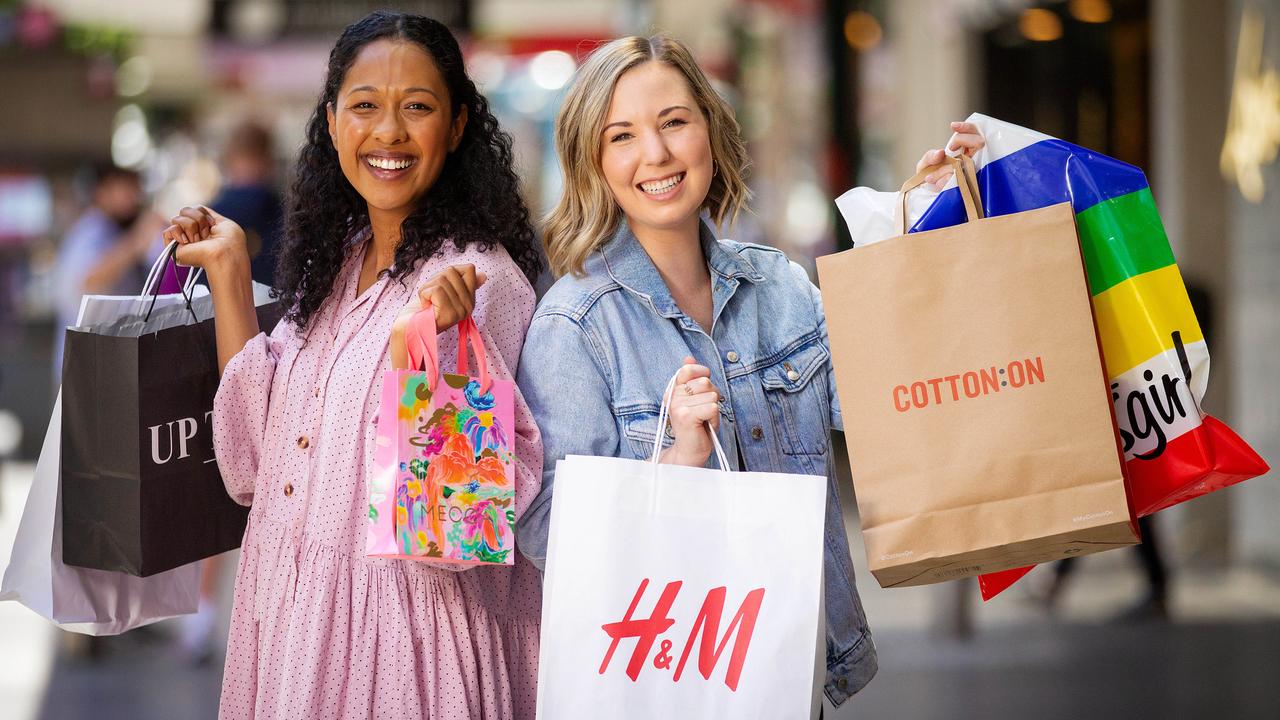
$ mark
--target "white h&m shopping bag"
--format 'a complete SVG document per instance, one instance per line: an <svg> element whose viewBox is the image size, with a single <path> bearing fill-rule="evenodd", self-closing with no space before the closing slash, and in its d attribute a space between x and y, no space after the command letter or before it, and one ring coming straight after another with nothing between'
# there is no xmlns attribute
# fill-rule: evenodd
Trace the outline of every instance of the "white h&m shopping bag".
<svg viewBox="0 0 1280 720"><path fill-rule="evenodd" d="M814 674L814 640L819 627L826 477L758 472L731 472L717 438L712 434L721 470L658 464L658 444L650 461L571 455L557 464L544 590L537 716L543 720L575 718L809 718ZM664 399L657 432L666 426L667 404Z"/></svg>

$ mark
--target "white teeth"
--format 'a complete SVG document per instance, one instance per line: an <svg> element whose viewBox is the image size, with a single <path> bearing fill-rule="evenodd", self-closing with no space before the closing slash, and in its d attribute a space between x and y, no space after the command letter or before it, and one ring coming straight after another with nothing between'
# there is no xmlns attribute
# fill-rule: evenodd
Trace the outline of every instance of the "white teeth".
<svg viewBox="0 0 1280 720"><path fill-rule="evenodd" d="M382 169L391 170L405 169L414 163L412 159L393 160L393 159L370 156L365 159L370 166Z"/></svg>
<svg viewBox="0 0 1280 720"><path fill-rule="evenodd" d="M669 190L682 181L684 177L684 172L664 180L646 183L642 183L641 187L644 192L651 194L660 194Z"/></svg>

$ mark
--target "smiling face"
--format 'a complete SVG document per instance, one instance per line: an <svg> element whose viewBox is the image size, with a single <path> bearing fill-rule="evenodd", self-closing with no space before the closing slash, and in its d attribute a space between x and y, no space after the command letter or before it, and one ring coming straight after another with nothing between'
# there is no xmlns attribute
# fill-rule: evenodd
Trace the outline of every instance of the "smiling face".
<svg viewBox="0 0 1280 720"><path fill-rule="evenodd" d="M328 109L329 131L345 177L368 204L371 218L380 215L402 221L438 179L449 152L456 149L465 128L467 109L463 105L454 118L448 88L432 57L422 48L412 42L382 39L364 46L349 67L335 101Z"/></svg>
<svg viewBox="0 0 1280 720"><path fill-rule="evenodd" d="M706 199L713 175L712 149L709 140L707 121L682 74L666 63L651 61L632 68L620 77L614 89L602 136L601 164L607 184L635 233L696 230L700 209Z"/></svg>

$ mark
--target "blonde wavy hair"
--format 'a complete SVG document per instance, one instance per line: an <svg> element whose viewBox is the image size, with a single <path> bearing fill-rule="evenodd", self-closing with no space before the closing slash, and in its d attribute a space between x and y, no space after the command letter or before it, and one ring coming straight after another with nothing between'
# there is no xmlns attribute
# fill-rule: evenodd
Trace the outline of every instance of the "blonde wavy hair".
<svg viewBox="0 0 1280 720"><path fill-rule="evenodd" d="M716 91L696 63L686 45L662 33L648 38L634 36L617 39L596 49L578 71L558 114L555 129L556 145L564 181L562 197L545 220L544 239L552 271L558 277L570 272L581 276L586 258L612 237L622 216L604 177L601 161L603 127L617 81L627 71L649 61L661 62L681 72L708 123L708 134L715 171L703 206L717 225L722 225L727 217L731 225L751 197L744 179L749 161L739 125L730 106Z"/></svg>

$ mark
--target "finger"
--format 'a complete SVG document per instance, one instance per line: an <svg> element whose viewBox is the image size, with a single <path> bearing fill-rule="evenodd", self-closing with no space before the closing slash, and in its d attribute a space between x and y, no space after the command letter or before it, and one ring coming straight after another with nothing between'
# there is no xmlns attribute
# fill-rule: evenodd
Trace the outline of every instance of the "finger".
<svg viewBox="0 0 1280 720"><path fill-rule="evenodd" d="M179 242L184 244L198 241L200 239L198 226L196 222L188 217L182 216L175 217L175 224L179 229L182 236L179 238Z"/></svg>
<svg viewBox="0 0 1280 720"><path fill-rule="evenodd" d="M478 271L476 277L476 285L477 289L484 284L487 280L487 274Z"/></svg>
<svg viewBox="0 0 1280 720"><path fill-rule="evenodd" d="M686 395L692 395L705 392L713 392L717 390L714 386L710 377L698 377L684 383L684 387L688 389Z"/></svg>
<svg viewBox="0 0 1280 720"><path fill-rule="evenodd" d="M985 142L981 135L971 134L961 134L955 136L949 144L948 148L953 151L962 149L967 153L971 153L984 146Z"/></svg>
<svg viewBox="0 0 1280 720"><path fill-rule="evenodd" d="M930 160L935 151L933 150L927 150L921 157L916 166L916 172L919 172L928 167L936 163Z"/></svg>
<svg viewBox="0 0 1280 720"><path fill-rule="evenodd" d="M453 267L465 285L469 293L473 294L478 286L476 277L477 275L474 264L462 264Z"/></svg>
<svg viewBox="0 0 1280 720"><path fill-rule="evenodd" d="M196 222L198 227L203 230L212 228L213 222L212 218L199 206L186 206L178 214Z"/></svg>
<svg viewBox="0 0 1280 720"><path fill-rule="evenodd" d="M700 377L709 376L710 372L709 368L695 363L683 365L678 372L676 380L677 384L686 383L695 378Z"/></svg>
<svg viewBox="0 0 1280 720"><path fill-rule="evenodd" d="M714 391L708 391L685 396L678 396L672 405L688 410L709 407L715 409L718 413L718 405L720 398L719 394Z"/></svg>
<svg viewBox="0 0 1280 720"><path fill-rule="evenodd" d="M213 224L227 220L227 218L206 205L202 205L198 206L202 211L210 217Z"/></svg>
<svg viewBox="0 0 1280 720"><path fill-rule="evenodd" d="M960 121L952 121L950 125L954 133L969 134L981 134L975 123Z"/></svg>
<svg viewBox="0 0 1280 720"><path fill-rule="evenodd" d="M456 291L450 283L442 281L436 285L431 296L432 303L435 308L439 326L451 326L455 324L463 317L462 309L462 299L456 296Z"/></svg>
<svg viewBox="0 0 1280 720"><path fill-rule="evenodd" d="M450 271L441 274L442 284L448 285L457 303L456 309L460 314L460 318L470 315L474 307L475 298L473 289L468 287L462 271L450 267Z"/></svg>

